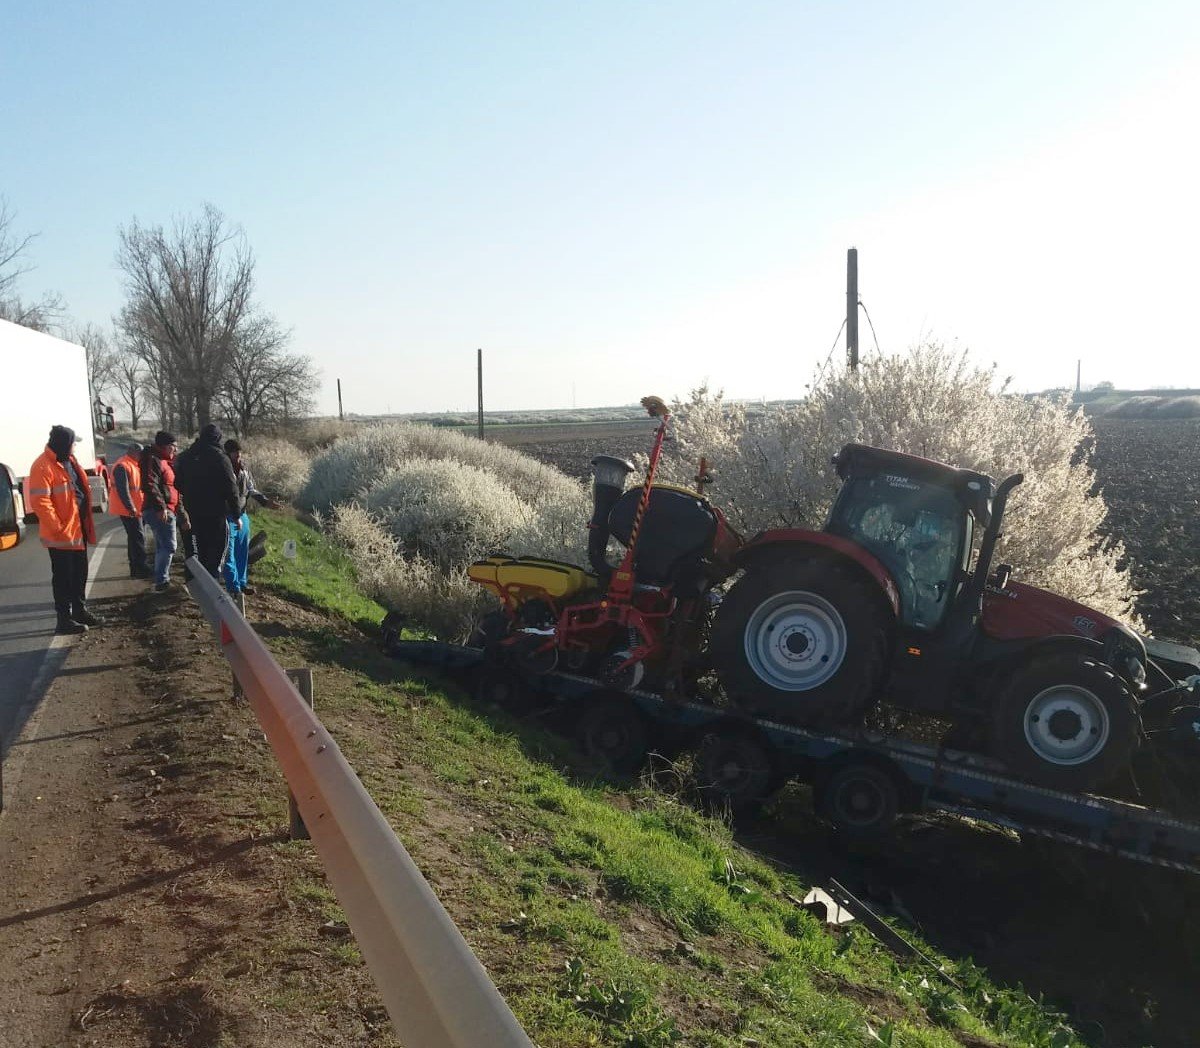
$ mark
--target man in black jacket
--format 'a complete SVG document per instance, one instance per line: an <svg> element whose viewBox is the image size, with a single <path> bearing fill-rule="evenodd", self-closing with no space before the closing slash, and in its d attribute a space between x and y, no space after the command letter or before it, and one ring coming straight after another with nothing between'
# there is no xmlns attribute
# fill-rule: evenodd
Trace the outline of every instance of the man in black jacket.
<svg viewBox="0 0 1200 1048"><path fill-rule="evenodd" d="M198 558L209 573L219 581L228 546L228 518L236 516L239 503L237 485L232 463L221 447L222 433L214 423L205 426L191 446L178 457L175 464L176 484L191 522Z"/></svg>

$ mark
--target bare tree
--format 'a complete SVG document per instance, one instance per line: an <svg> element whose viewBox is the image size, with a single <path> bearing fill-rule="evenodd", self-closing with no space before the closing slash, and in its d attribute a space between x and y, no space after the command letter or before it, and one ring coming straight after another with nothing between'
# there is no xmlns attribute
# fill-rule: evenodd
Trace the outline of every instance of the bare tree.
<svg viewBox="0 0 1200 1048"><path fill-rule="evenodd" d="M144 392L148 377L146 367L137 349L129 345L125 345L118 351L114 365L113 376L113 386L128 409L132 429L137 429L140 421L140 413L144 408L146 398Z"/></svg>
<svg viewBox="0 0 1200 1048"><path fill-rule="evenodd" d="M93 399L104 400L105 396L114 383L118 353L111 343L108 334L93 322L69 327L65 333L67 338L85 348L89 386Z"/></svg>
<svg viewBox="0 0 1200 1048"><path fill-rule="evenodd" d="M273 317L260 317L242 333L229 360L225 386L220 397L220 404L228 419L239 433L248 433L264 424L307 414L312 411L317 374L310 358L284 352L290 334L280 329Z"/></svg>
<svg viewBox="0 0 1200 1048"><path fill-rule="evenodd" d="M159 358L159 406L165 418L175 417L190 429L212 421L214 403L223 386L229 361L244 327L253 319L254 259L241 230L229 226L221 211L207 204L198 217L176 219L169 233L160 226L144 227L135 220L121 231L117 262L124 274L128 301L119 318L125 335L154 349Z"/></svg>
<svg viewBox="0 0 1200 1048"><path fill-rule="evenodd" d="M66 310L60 295L46 292L38 301L25 301L15 293L21 277L35 268L27 260L27 250L37 234L22 235L14 231L15 214L4 199L0 197L0 318L38 330L47 331L57 323Z"/></svg>

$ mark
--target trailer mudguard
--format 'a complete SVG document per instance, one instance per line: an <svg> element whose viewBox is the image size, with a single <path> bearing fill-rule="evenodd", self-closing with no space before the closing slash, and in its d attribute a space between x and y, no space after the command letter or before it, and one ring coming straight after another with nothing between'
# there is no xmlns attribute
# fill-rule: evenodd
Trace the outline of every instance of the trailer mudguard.
<svg viewBox="0 0 1200 1048"><path fill-rule="evenodd" d="M735 554L734 563L737 568L745 568L764 558L826 556L833 555L843 557L851 561L877 583L887 600L894 615L900 617L900 596L898 588L891 574L881 561L866 550L847 539L831 534L803 529L774 529L758 533Z"/></svg>

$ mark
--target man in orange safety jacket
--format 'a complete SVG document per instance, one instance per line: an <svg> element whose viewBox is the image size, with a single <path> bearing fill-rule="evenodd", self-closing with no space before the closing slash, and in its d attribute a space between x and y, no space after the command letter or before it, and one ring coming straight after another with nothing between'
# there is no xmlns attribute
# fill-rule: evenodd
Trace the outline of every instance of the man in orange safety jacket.
<svg viewBox="0 0 1200 1048"><path fill-rule="evenodd" d="M87 546L97 544L87 475L71 452L77 438L70 427L56 425L51 428L47 449L31 466L27 479L28 507L38 518L41 543L49 550L52 574L52 590L57 619L56 633L62 634L85 633L89 626L102 625L102 620L87 609L85 600L88 569Z"/></svg>
<svg viewBox="0 0 1200 1048"><path fill-rule="evenodd" d="M141 483L140 455L144 449L140 443L130 443L125 454L114 464L111 474L109 497L110 511L119 517L126 533L130 578L150 578L153 574L147 564L146 544L142 512L144 498Z"/></svg>

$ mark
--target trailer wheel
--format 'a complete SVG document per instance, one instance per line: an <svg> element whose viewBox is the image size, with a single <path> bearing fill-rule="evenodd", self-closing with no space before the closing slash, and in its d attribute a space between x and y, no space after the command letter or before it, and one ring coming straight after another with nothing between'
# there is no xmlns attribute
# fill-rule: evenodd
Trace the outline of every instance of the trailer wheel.
<svg viewBox="0 0 1200 1048"><path fill-rule="evenodd" d="M1067 651L1035 659L1014 673L998 697L993 717L992 750L1014 773L1037 785L1069 790L1082 790L1102 785L1128 766L1139 740L1140 722L1135 699L1111 668L1081 653Z"/></svg>
<svg viewBox="0 0 1200 1048"><path fill-rule="evenodd" d="M624 774L636 771L644 762L648 753L648 732L645 717L635 705L623 696L616 694L601 694L588 703L576 726L576 734L580 748L587 756L606 764L614 771Z"/></svg>
<svg viewBox="0 0 1200 1048"><path fill-rule="evenodd" d="M736 730L730 733L709 733L703 739L696 755L693 768L694 781L706 804L713 807L728 807L736 814L745 815L755 813L763 802L782 785L776 767L775 757L769 744L755 733Z"/></svg>
<svg viewBox="0 0 1200 1048"><path fill-rule="evenodd" d="M504 666L490 666L484 665L475 686L475 695L482 702L492 702L516 717L529 713L538 703L538 694L515 673Z"/></svg>
<svg viewBox="0 0 1200 1048"><path fill-rule="evenodd" d="M483 616L475 625L468 639L468 646L482 649L485 654L485 659L491 659L496 653L497 645L508 634L510 627L509 619L503 610L494 610Z"/></svg>
<svg viewBox="0 0 1200 1048"><path fill-rule="evenodd" d="M732 702L751 713L801 726L829 726L850 723L873 702L885 671L891 620L881 594L828 559L773 560L750 567L719 605L712 631L711 654L720 681Z"/></svg>
<svg viewBox="0 0 1200 1048"><path fill-rule="evenodd" d="M873 836L887 832L895 822L901 807L900 789L895 776L877 763L858 760L845 762L819 781L815 789L816 810L841 833L860 837Z"/></svg>

